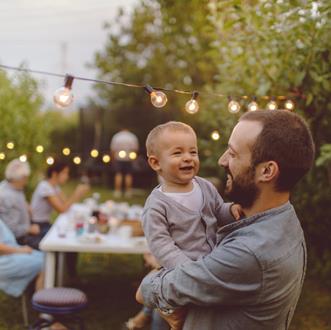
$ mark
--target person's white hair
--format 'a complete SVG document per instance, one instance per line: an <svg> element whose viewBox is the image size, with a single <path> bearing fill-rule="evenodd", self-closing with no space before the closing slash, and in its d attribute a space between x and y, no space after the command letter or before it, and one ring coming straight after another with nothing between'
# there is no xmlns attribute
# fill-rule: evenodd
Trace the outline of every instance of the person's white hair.
<svg viewBox="0 0 331 330"><path fill-rule="evenodd" d="M23 179L24 177L28 177L30 174L30 167L28 163L27 162L23 162L18 159L13 159L15 160L10 161L7 166L5 172L5 178L9 181L15 181Z"/></svg>

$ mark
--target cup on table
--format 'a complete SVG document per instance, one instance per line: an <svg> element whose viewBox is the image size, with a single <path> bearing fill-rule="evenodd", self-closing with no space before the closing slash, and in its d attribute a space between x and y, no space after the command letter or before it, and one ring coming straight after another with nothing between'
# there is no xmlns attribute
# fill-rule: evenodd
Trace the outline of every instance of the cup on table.
<svg viewBox="0 0 331 330"><path fill-rule="evenodd" d="M118 236L124 239L127 239L131 237L132 235L132 227L128 225L124 225L119 228L118 228L117 232Z"/></svg>
<svg viewBox="0 0 331 330"><path fill-rule="evenodd" d="M56 225L56 226L58 237L63 238L67 237L66 236L67 228L67 224L62 222L61 222L57 224Z"/></svg>

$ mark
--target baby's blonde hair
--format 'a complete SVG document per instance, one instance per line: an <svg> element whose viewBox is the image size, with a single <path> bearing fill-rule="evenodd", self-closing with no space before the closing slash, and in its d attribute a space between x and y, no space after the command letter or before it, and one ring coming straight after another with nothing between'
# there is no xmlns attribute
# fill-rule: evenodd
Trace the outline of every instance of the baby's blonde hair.
<svg viewBox="0 0 331 330"><path fill-rule="evenodd" d="M167 130L173 131L179 131L192 133L195 137L196 135L192 127L182 122L172 121L167 122L167 123L159 125L153 128L148 135L146 141L147 156L155 155L157 152L159 148L159 138L161 134Z"/></svg>

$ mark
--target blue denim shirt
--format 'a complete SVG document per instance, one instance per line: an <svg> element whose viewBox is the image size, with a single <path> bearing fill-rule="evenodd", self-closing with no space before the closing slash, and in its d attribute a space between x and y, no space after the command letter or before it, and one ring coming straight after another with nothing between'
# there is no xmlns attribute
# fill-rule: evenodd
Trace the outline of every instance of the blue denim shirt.
<svg viewBox="0 0 331 330"><path fill-rule="evenodd" d="M145 304L163 309L168 309L184 306L188 306L188 313L182 330L213 330L217 329L228 330L240 329L251 330L269 330L288 329L295 308L300 295L305 274L306 264L306 250L303 232L293 206L288 202L280 206L225 226L221 228L218 234L219 240L218 244L210 254L196 261L188 262L173 269L150 274L142 282L142 292Z"/></svg>

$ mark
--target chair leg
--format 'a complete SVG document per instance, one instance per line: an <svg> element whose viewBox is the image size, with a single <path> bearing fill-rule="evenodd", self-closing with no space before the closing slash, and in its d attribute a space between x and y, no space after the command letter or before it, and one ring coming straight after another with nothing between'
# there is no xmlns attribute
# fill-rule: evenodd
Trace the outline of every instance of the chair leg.
<svg viewBox="0 0 331 330"><path fill-rule="evenodd" d="M27 294L28 293L24 292L21 297L22 310L23 322L25 327L28 327L29 325L28 313L27 306Z"/></svg>

